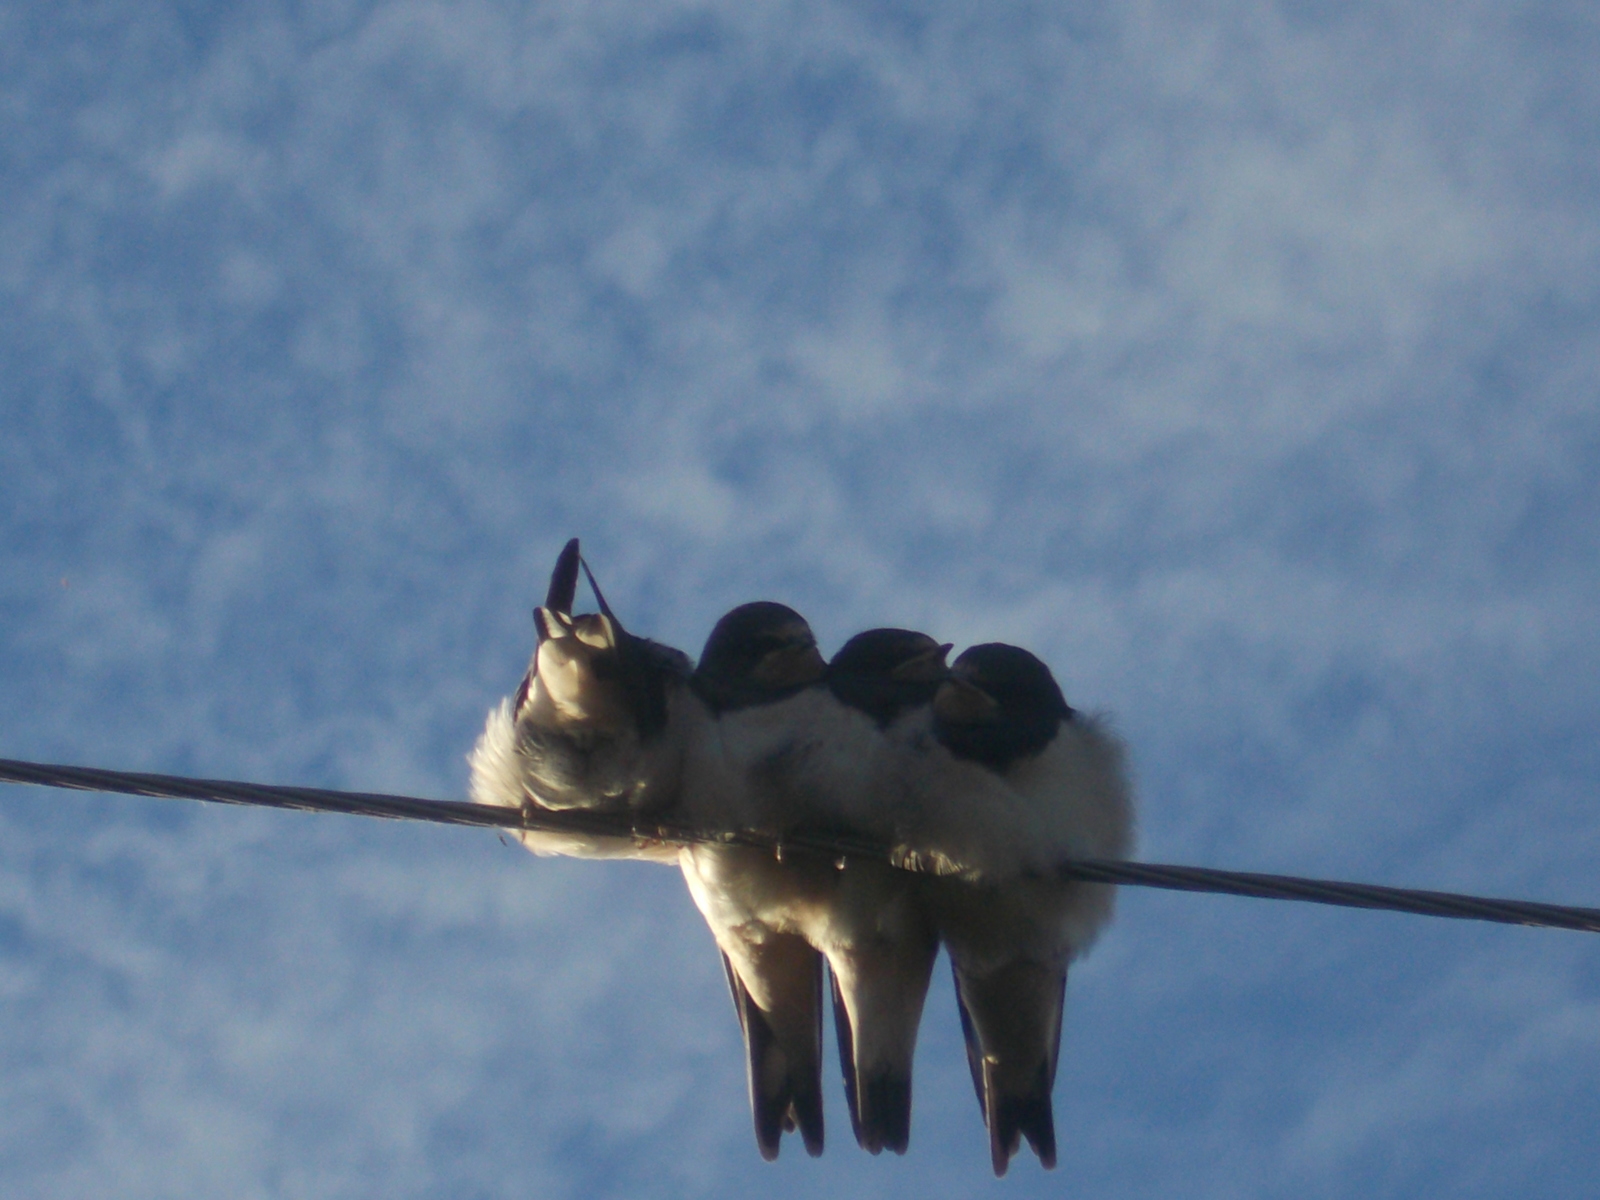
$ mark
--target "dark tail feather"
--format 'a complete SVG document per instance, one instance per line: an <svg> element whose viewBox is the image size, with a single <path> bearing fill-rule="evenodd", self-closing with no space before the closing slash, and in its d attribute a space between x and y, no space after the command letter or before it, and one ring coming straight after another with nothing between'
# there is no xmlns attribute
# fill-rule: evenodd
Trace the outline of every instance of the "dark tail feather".
<svg viewBox="0 0 1600 1200"><path fill-rule="evenodd" d="M817 961L817 969L813 978L814 1000L812 1011L817 1015L813 1026L814 1034L809 1061L811 1068L804 1072L791 1067L790 1080L793 1096L791 1109L809 1155L816 1158L823 1153L824 1141L823 1100L821 1086L822 1038L821 1012L822 994L822 961L819 954Z"/></svg>
<svg viewBox="0 0 1600 1200"><path fill-rule="evenodd" d="M911 1108L911 1079L903 1075L886 1073L864 1080L861 1085L862 1110L861 1127L875 1148L874 1153L887 1148L900 1156L906 1153L909 1145Z"/></svg>
<svg viewBox="0 0 1600 1200"><path fill-rule="evenodd" d="M989 1135L992 1167L997 1178L1006 1174L1011 1156L1017 1151L1019 1142L1008 1114L992 1120L989 1098L994 1082L989 1076L977 1031L963 994L963 983L960 971L952 964L958 1010L970 1072L982 1118Z"/></svg>
<svg viewBox="0 0 1600 1200"><path fill-rule="evenodd" d="M812 1069L808 1071L786 1054L766 1017L738 977L726 953L723 962L747 1049L747 1079L758 1150L767 1162L778 1158L783 1133L798 1129L808 1153L815 1158L824 1151L824 1131L820 1074L815 1068L821 1056L820 1034L810 1059ZM820 1003L820 971L816 981L818 1007Z"/></svg>
<svg viewBox="0 0 1600 1200"><path fill-rule="evenodd" d="M1046 1057L1039 1065L1037 1074L1030 1087L1021 1094L1008 1097L1003 1102L1001 1119L998 1123L1004 1135L1008 1138L1012 1153L1016 1153L1018 1133L1025 1138L1039 1159L1042 1169L1052 1169L1058 1164L1053 1116L1052 1094L1058 1060L1064 1011L1064 995L1066 976L1062 973L1054 994L1054 1021Z"/></svg>
<svg viewBox="0 0 1600 1200"><path fill-rule="evenodd" d="M876 1156L886 1149L904 1155L909 1145L912 1084L908 1076L885 1072L863 1078L857 1075L854 1034L848 1011L837 977L830 970L835 1026L847 1106L854 1135L861 1148Z"/></svg>
<svg viewBox="0 0 1600 1200"><path fill-rule="evenodd" d="M776 1052L775 1037L765 1018L736 974L727 956L722 957L747 1051L747 1082L758 1148L764 1160L773 1162L778 1157L782 1134L790 1106L787 1090L777 1095L769 1094L765 1085L771 1056Z"/></svg>
<svg viewBox="0 0 1600 1200"><path fill-rule="evenodd" d="M544 607L570 616L575 601L578 573L580 564L579 539L573 538L566 545L559 556L552 573Z"/></svg>
<svg viewBox="0 0 1600 1200"><path fill-rule="evenodd" d="M860 1113L858 1082L856 1077L853 1030L837 977L829 970L832 995L835 1029L840 1058L847 1107L854 1136L861 1147L876 1155L883 1147L871 1145L863 1129Z"/></svg>
<svg viewBox="0 0 1600 1200"><path fill-rule="evenodd" d="M1045 1078L1047 1072L1042 1064L1034 1087L1022 1093L1008 1094L991 1094L991 1153L997 1177L1004 1174L1010 1158L1017 1151L1024 1136L1039 1158L1042 1167L1050 1169L1056 1166L1056 1151L1051 1093Z"/></svg>
<svg viewBox="0 0 1600 1200"><path fill-rule="evenodd" d="M1059 1050L1065 986L1065 972L1041 964L1022 962L1005 967L981 980L956 972L956 985L969 1057L989 1133L992 1165L997 1176L1003 1176L1025 1137L1046 1169L1057 1164L1051 1093Z"/></svg>

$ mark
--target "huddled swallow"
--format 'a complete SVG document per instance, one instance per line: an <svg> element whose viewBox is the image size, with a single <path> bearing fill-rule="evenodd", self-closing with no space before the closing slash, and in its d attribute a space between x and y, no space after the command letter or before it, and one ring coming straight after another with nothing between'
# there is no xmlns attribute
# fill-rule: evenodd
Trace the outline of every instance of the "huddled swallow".
<svg viewBox="0 0 1600 1200"><path fill-rule="evenodd" d="M683 759L680 711L686 709L690 662L682 652L627 632L597 592L601 613L572 615L581 561L577 539L571 540L558 558L544 604L533 611L538 644L518 691L492 710L470 758L472 798L479 803L515 808L580 809L654 813L676 804ZM533 852L581 857L622 857L677 862L677 848L633 839L528 830L517 835Z"/></svg>
<svg viewBox="0 0 1600 1200"><path fill-rule="evenodd" d="M683 848L680 862L689 889L718 943L746 1046L749 1090L757 1144L764 1159L777 1158L783 1132L798 1129L810 1155L822 1153L824 1133L821 1081L823 957L804 934L813 913L826 905L832 865L820 860L781 861L767 850L701 843ZM761 601L731 610L712 630L689 685L708 716L689 746L684 798L698 821L727 828L760 826L774 801L764 793L769 771L778 770L803 725L804 697L823 679L826 668L807 623L790 608Z"/></svg>
<svg viewBox="0 0 1600 1200"><path fill-rule="evenodd" d="M993 1171L1002 1176L1024 1137L1047 1169L1057 1160L1051 1095L1058 1057L1068 963L1089 947L1112 913L1112 887L1019 872L972 879L927 879L926 902L951 959L970 1072L988 1130ZM1042 862L1072 857L1123 858L1132 846L1132 811L1120 744L1097 721L1070 708L1046 665L1022 648L993 643L972 647L959 656L932 703L933 731L940 746L957 760L984 769L1016 792L1031 808Z"/></svg>
<svg viewBox="0 0 1600 1200"><path fill-rule="evenodd" d="M837 1036L847 1102L858 1144L875 1154L887 1149L904 1155L909 1144L915 1041L938 947L936 929L919 901L916 878L887 864L857 859L836 872L829 903L810 933L829 961ZM855 729L844 739L843 754L825 760L840 777L813 781L816 787L836 789L837 794L862 793L851 805L858 813L872 805L872 772L863 773L857 763L879 754L877 743L906 713L929 705L947 671L943 660L949 648L920 633L888 628L867 631L850 639L828 663L827 687L831 697L854 717Z"/></svg>

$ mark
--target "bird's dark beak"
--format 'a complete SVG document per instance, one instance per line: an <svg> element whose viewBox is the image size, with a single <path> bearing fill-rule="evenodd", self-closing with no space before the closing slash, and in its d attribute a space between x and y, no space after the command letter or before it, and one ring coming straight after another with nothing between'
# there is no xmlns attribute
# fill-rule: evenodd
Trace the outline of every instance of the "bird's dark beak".
<svg viewBox="0 0 1600 1200"><path fill-rule="evenodd" d="M963 725L994 724L1001 720L1000 704L984 690L960 678L951 678L942 684L934 696L933 707L936 717L952 724Z"/></svg>
<svg viewBox="0 0 1600 1200"><path fill-rule="evenodd" d="M763 686L776 690L805 686L823 679L827 666L813 640L784 646L763 656L752 671L753 679Z"/></svg>
<svg viewBox="0 0 1600 1200"><path fill-rule="evenodd" d="M934 683L946 680L949 676L949 669L944 661L953 644L944 644L930 649L909 659L895 667L891 673L893 679L905 682Z"/></svg>

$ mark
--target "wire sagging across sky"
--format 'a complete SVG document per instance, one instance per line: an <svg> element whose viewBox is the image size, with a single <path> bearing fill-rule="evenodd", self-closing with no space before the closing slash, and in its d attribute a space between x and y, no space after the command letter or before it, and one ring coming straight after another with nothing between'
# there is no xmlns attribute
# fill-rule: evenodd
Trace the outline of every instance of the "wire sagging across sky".
<svg viewBox="0 0 1600 1200"><path fill-rule="evenodd" d="M865 839L797 834L781 838L751 830L712 830L630 820L626 815L580 810L513 809L455 801L141 773L0 759L0 781L58 788L470 826L632 837L644 842L681 843L725 843L840 858L867 858L899 864L891 846ZM1600 909L1289 876L1130 861L1074 860L1057 864L1055 871L1061 878L1162 889L1283 900L1585 932L1600 932Z"/></svg>

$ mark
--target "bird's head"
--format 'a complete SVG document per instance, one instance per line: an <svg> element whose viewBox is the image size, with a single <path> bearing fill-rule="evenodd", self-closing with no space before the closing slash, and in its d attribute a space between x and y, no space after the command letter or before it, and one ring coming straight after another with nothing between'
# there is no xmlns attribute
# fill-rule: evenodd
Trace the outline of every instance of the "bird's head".
<svg viewBox="0 0 1600 1200"><path fill-rule="evenodd" d="M885 726L907 709L929 702L951 674L944 660L951 647L921 633L897 628L879 628L857 634L844 644L828 665L828 687L841 702L868 714Z"/></svg>
<svg viewBox="0 0 1600 1200"><path fill-rule="evenodd" d="M968 648L952 663L949 679L940 686L933 700L935 736L954 754L1004 771L1016 759L1037 754L1053 739L1061 724L1074 716L1047 665L1026 650L1001 643L989 643Z"/></svg>
<svg viewBox="0 0 1600 1200"><path fill-rule="evenodd" d="M776 701L822 680L827 669L808 623L795 610L774 602L758 601L734 608L718 621L708 638L692 680L693 687L716 712Z"/></svg>
<svg viewBox="0 0 1600 1200"><path fill-rule="evenodd" d="M513 716L565 726L619 732L629 728L643 737L653 736L666 722L665 692L670 680L688 677L688 660L681 652L628 632L608 606L579 552L578 539L571 539L561 553L553 570L545 604L533 610L538 642L533 661L514 702ZM573 616L579 568L587 575L601 612Z"/></svg>

